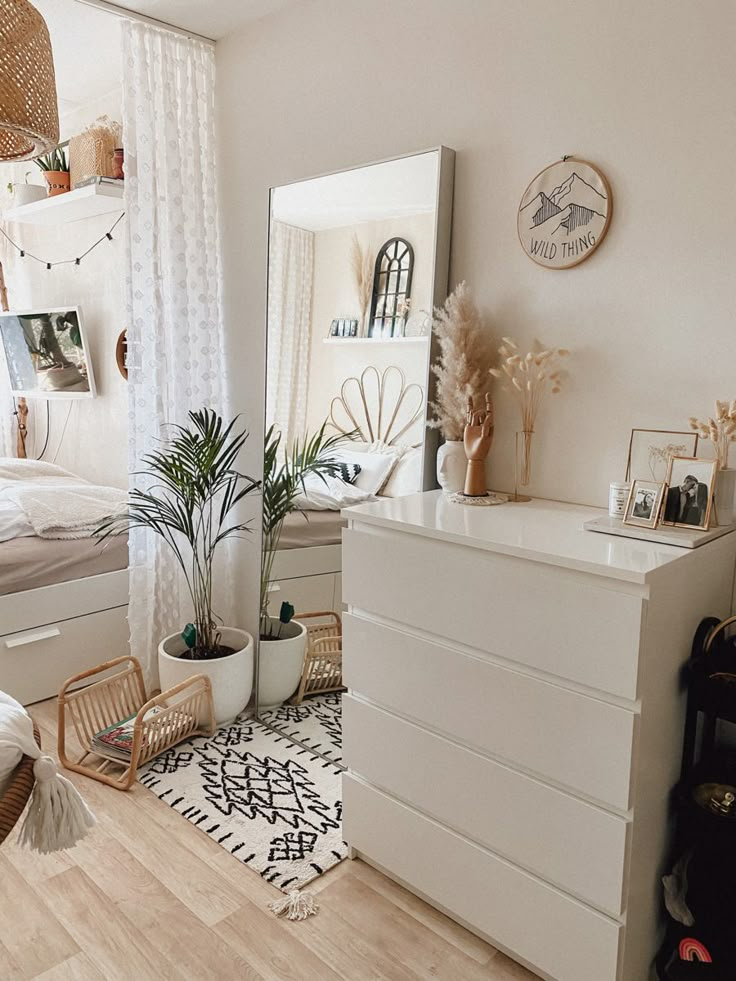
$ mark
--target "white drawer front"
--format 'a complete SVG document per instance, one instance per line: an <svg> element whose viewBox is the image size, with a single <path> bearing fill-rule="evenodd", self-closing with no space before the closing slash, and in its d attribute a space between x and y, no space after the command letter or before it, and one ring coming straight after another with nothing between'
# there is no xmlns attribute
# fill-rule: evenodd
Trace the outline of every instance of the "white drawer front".
<svg viewBox="0 0 736 981"><path fill-rule="evenodd" d="M621 810L629 809L632 754L636 717L633 712L502 667L479 656L471 656L362 617L349 614L344 617L343 675L346 686L365 698L471 746Z"/></svg>
<svg viewBox="0 0 736 981"><path fill-rule="evenodd" d="M621 925L402 804L345 774L343 780L344 832L347 843L454 916L547 975L560 981L616 981Z"/></svg>
<svg viewBox="0 0 736 981"><path fill-rule="evenodd" d="M636 697L643 600L640 596L595 584L595 576L583 577L551 566L406 534L345 530L343 552L343 599L347 604L555 675L632 700Z"/></svg>
<svg viewBox="0 0 736 981"><path fill-rule="evenodd" d="M127 606L123 606L0 637L0 688L25 705L56 695L64 682L70 677L115 657L129 654L129 631L127 621Z"/></svg>
<svg viewBox="0 0 736 981"><path fill-rule="evenodd" d="M351 772L518 864L614 916L621 914L628 822L475 753L348 695L343 697L343 741L345 761Z"/></svg>

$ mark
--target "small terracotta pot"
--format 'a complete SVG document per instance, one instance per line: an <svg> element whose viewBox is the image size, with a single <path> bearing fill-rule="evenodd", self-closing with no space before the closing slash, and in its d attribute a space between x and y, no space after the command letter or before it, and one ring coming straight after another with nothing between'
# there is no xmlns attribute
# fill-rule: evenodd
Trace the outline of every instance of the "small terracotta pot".
<svg viewBox="0 0 736 981"><path fill-rule="evenodd" d="M70 188L70 176L69 172L55 171L45 171L44 176L47 182L48 188L48 196L55 196L64 193L69 192Z"/></svg>

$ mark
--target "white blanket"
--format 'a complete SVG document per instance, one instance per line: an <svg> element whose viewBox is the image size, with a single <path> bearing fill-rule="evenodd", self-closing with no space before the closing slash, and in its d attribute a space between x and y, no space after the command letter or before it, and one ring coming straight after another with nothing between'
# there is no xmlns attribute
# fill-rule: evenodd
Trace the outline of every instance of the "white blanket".
<svg viewBox="0 0 736 981"><path fill-rule="evenodd" d="M117 488L95 485L52 464L41 461L0 458L0 501L13 505L22 511L36 536L49 539L73 539L90 537L102 520L125 511L127 500L126 492Z"/></svg>

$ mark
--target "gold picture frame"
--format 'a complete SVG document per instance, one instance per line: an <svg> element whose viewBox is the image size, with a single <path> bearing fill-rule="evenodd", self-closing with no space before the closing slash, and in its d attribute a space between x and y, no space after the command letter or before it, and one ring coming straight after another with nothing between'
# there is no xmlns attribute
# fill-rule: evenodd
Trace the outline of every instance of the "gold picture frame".
<svg viewBox="0 0 736 981"><path fill-rule="evenodd" d="M666 484L662 481L652 481L640 479L635 479L632 484L623 517L623 523L628 525L653 529L657 527L665 495Z"/></svg>
<svg viewBox="0 0 736 981"><path fill-rule="evenodd" d="M675 431L633 428L630 433L625 480L640 479L656 481L665 480L669 464L669 457L673 455L696 457L699 437L697 432L689 431ZM646 457L646 473L643 464L639 465L639 458ZM640 450L638 444L644 443Z"/></svg>
<svg viewBox="0 0 736 981"><path fill-rule="evenodd" d="M668 526L692 529L708 530L713 509L715 484L717 472L717 461L692 457L683 457L671 456L669 464L661 523Z"/></svg>

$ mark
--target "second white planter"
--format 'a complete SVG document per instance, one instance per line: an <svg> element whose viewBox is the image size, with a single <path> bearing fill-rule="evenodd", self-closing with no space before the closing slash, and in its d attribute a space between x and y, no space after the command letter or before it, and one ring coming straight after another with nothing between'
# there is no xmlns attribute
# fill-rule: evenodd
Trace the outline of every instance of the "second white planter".
<svg viewBox="0 0 736 981"><path fill-rule="evenodd" d="M246 708L252 692L254 667L254 644L251 634L236 628L220 628L221 644L235 649L233 654L211 660L182 660L181 655L187 648L180 634L171 634L160 643L158 651L158 663L161 689L165 691L194 675L203 674L209 678L212 686L215 720L218 725L232 720Z"/></svg>
<svg viewBox="0 0 736 981"><path fill-rule="evenodd" d="M459 493L464 489L467 466L467 459L463 441L449 440L439 446L437 453L437 477L440 487L447 493Z"/></svg>
<svg viewBox="0 0 736 981"><path fill-rule="evenodd" d="M281 625L281 638L264 640L262 637L259 642L258 701L259 710L277 706L286 701L297 689L301 676L307 643L307 630L300 622L293 620L289 624ZM275 618L271 618L273 624L279 624Z"/></svg>

